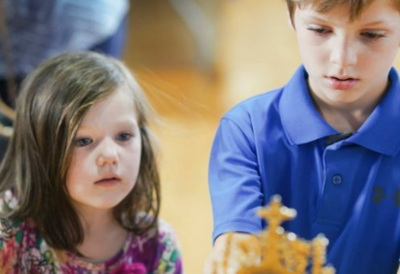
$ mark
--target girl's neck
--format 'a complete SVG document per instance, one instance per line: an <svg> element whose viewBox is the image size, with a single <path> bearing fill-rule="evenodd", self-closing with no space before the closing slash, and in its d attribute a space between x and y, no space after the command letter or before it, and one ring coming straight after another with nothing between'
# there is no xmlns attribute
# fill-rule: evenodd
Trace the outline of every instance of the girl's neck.
<svg viewBox="0 0 400 274"><path fill-rule="evenodd" d="M95 231L101 229L107 229L116 225L117 223L113 215L112 210L85 209L85 210L80 209L78 214L80 217L81 222L84 230L84 235L88 234L92 231Z"/></svg>
<svg viewBox="0 0 400 274"><path fill-rule="evenodd" d="M98 263L99 262L103 262L115 256L123 247L128 237L128 231L122 227L114 217L111 210L86 210L84 211L80 210L79 214L80 216L84 233L84 242L78 247L78 251L84 256L86 261Z"/></svg>

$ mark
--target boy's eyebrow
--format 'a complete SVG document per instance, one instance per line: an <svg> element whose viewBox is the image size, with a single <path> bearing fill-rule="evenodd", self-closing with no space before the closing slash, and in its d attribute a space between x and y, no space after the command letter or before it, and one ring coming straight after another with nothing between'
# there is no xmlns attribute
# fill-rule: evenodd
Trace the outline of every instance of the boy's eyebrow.
<svg viewBox="0 0 400 274"><path fill-rule="evenodd" d="M373 21L362 24L365 26L373 26L378 25L391 23L392 20L389 20L385 18L384 19L380 19Z"/></svg>
<svg viewBox="0 0 400 274"><path fill-rule="evenodd" d="M384 18L381 18L377 19L373 20L375 21L365 22L366 23L361 22L361 25L367 27L380 25L385 24L391 24L393 20L388 19ZM328 18L324 18L320 16L313 14L311 14L307 16L310 19L320 21L320 22L332 24L333 21Z"/></svg>
<svg viewBox="0 0 400 274"><path fill-rule="evenodd" d="M314 20L319 21L325 23L329 23L331 24L334 20L331 19L327 16L323 17L318 14L313 13L310 13L306 14L303 18L307 20L307 19L310 20Z"/></svg>

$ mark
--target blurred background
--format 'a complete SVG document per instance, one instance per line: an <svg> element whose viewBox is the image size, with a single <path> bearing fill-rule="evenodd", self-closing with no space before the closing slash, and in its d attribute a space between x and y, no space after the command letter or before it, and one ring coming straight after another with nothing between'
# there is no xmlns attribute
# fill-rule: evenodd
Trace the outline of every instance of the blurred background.
<svg viewBox="0 0 400 274"><path fill-rule="evenodd" d="M212 250L211 234L212 230L212 217L207 178L208 160L213 138L222 115L235 104L247 98L284 85L292 75L301 62L294 33L289 23L284 0L132 0L131 5L128 42L125 49L124 59L141 81L164 123L155 127L161 143L161 152L160 157L163 193L162 211L161 216L175 227L181 242L186 273L193 274L202 273L203 263ZM400 59L396 58L396 66L400 68Z"/></svg>
<svg viewBox="0 0 400 274"><path fill-rule="evenodd" d="M185 273L193 274L202 273L203 265L211 250L212 217L207 176L208 162L212 141L221 117L226 111L239 102L247 98L284 85L301 62L298 52L294 32L289 25L284 0L129 0L130 6L127 17L125 41L123 53L120 57L135 74L161 118L152 125L160 142L159 156L162 185L162 204L161 217L170 223L176 230L181 243ZM396 67L400 66L399 57L396 61Z"/></svg>
<svg viewBox="0 0 400 274"><path fill-rule="evenodd" d="M145 0L132 0L129 18L129 34L123 57L124 61L135 73L148 95L162 120L153 126L160 141L160 163L162 182L162 206L161 217L173 225L177 232L181 243L185 272L191 274L202 273L204 261L211 252L212 215L208 187L207 173L210 149L221 116L231 107L246 98L280 86L284 85L300 63L293 31L289 26L283 0Z"/></svg>

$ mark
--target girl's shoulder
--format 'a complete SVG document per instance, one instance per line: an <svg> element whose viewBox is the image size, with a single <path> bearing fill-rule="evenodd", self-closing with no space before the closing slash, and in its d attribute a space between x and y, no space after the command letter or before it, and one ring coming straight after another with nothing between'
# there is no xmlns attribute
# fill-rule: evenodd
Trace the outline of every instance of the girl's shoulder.
<svg viewBox="0 0 400 274"><path fill-rule="evenodd" d="M179 245L174 231L172 227L164 221L159 220L156 226L142 234L137 234L130 232L127 240L121 250L113 257L104 262L98 263L93 263L85 261L69 253L68 264L61 265L61 269L69 273L93 272L100 273L152 273L178 274L182 273L181 259ZM145 221L153 222L151 217L146 217Z"/></svg>
<svg viewBox="0 0 400 274"><path fill-rule="evenodd" d="M162 219L158 219L157 225L152 228L143 234L139 235L132 236L134 239L130 239L130 243L136 246L140 246L146 244L154 245L154 247L160 248L168 246L174 246L179 247L177 235L175 231L171 225ZM142 244L137 245L138 241Z"/></svg>
<svg viewBox="0 0 400 274"><path fill-rule="evenodd" d="M0 268L6 273L11 272L17 262L17 257L18 251L21 241L21 235L23 235L23 222L19 222L8 220L9 219L0 218Z"/></svg>
<svg viewBox="0 0 400 274"><path fill-rule="evenodd" d="M182 273L182 265L181 250L177 235L174 229L166 222L162 220L159 220L158 225L158 235L160 240L161 250L162 250L160 258L160 263L157 269L157 273Z"/></svg>
<svg viewBox="0 0 400 274"><path fill-rule="evenodd" d="M42 237L39 234L32 221L13 221L6 219L0 219L0 269L4 270L4 273L13 273L13 270L21 271L31 269L33 265L39 265L43 266L50 265L49 260L51 254L44 244Z"/></svg>
<svg viewBox="0 0 400 274"><path fill-rule="evenodd" d="M164 246L170 247L179 248L179 244L177 235L175 231L172 226L163 220L159 220L158 223L158 233L159 243Z"/></svg>
<svg viewBox="0 0 400 274"><path fill-rule="evenodd" d="M4 246L12 244L18 246L24 245L24 248L28 248L36 244L36 238L38 238L38 234L33 222L29 221L18 221L14 220L14 221L4 218L0 218L0 250L3 250ZM31 240L29 241L23 241L28 235Z"/></svg>
<svg viewBox="0 0 400 274"><path fill-rule="evenodd" d="M176 233L172 226L164 220L160 219L158 219L156 225L154 226L146 232L141 235L135 236L134 237L138 239L141 239L142 242L146 242L154 240L154 238L158 238L158 244L162 244L167 242L168 241L172 240L176 242L177 242L177 238ZM144 225L149 224L154 221L154 217L152 216L141 214L137 217L140 218Z"/></svg>
<svg viewBox="0 0 400 274"><path fill-rule="evenodd" d="M170 224L162 220L158 220L157 227L153 228L141 235L132 235L129 241L129 246L127 247L126 254L127 258L131 257L144 264L149 273L182 273L182 265L180 248L176 233Z"/></svg>

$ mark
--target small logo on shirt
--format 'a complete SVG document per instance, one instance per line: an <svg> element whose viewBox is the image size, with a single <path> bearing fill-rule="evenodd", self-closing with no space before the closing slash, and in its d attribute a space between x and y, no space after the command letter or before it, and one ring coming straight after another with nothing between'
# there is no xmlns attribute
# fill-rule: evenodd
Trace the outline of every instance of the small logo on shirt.
<svg viewBox="0 0 400 274"><path fill-rule="evenodd" d="M392 200L393 201L395 206L400 206L400 189L398 189L393 193L386 193L382 187L376 186L378 187L374 187L373 190L374 194L372 198L372 202L376 204L380 204L383 200L388 199Z"/></svg>

